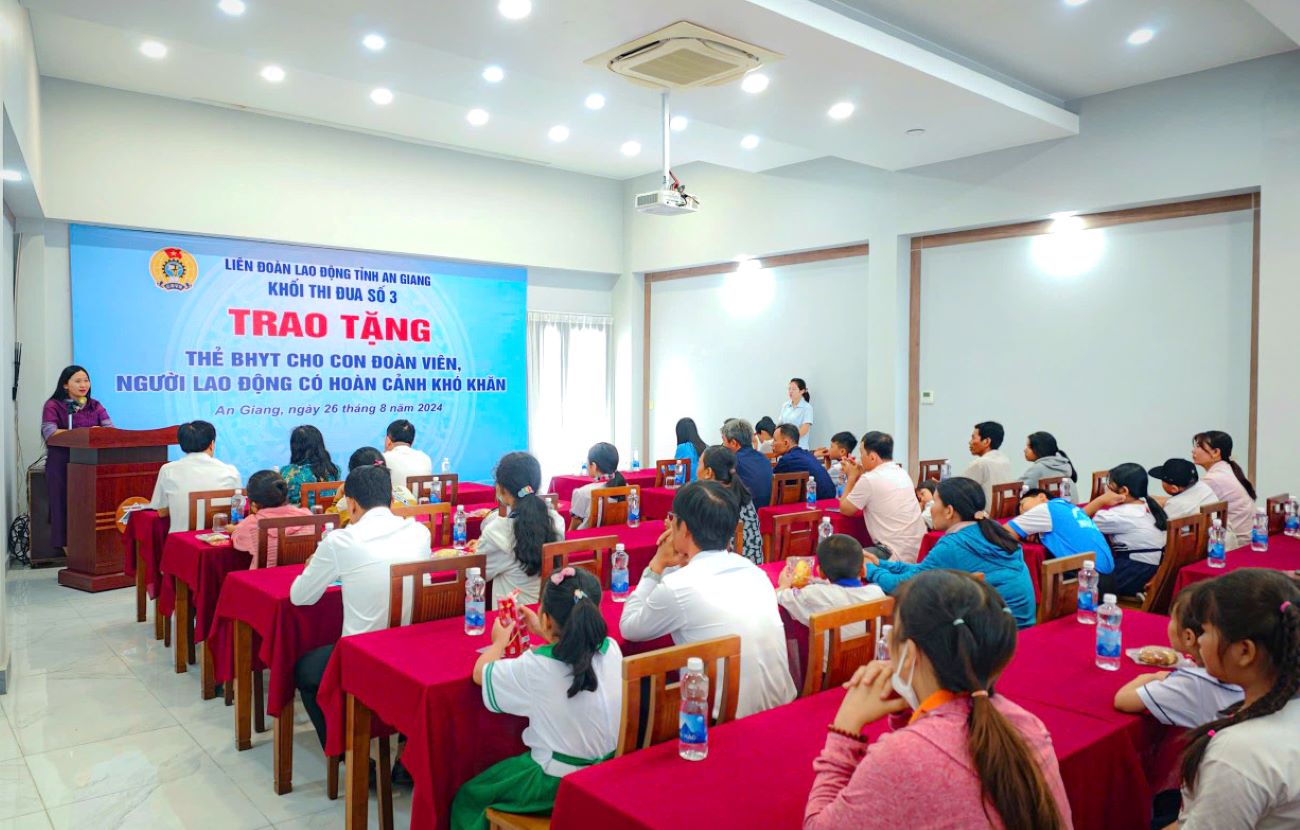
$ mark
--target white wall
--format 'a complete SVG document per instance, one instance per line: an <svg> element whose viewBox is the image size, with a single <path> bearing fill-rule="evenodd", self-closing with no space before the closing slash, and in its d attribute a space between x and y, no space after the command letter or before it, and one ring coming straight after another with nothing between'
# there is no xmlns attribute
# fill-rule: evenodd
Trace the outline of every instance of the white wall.
<svg viewBox="0 0 1300 830"><path fill-rule="evenodd" d="M676 445L674 427L681 417L693 417L706 443L719 443L719 428L727 417L742 417L754 424L763 414L777 420L790 377L802 377L808 385L814 408L814 425L810 432L814 446L825 445L834 432L846 429L860 435L866 403L865 375L870 361L867 350L845 350L842 337L845 332L861 333L870 325L863 318L866 295L867 256L769 269L757 272L652 283L651 350L651 458L670 458Z"/></svg>
<svg viewBox="0 0 1300 830"><path fill-rule="evenodd" d="M958 472L971 461L966 445L974 423L995 419L1007 429L1004 449L1017 476L1028 465L1021 456L1027 434L1041 429L1053 433L1086 482L1088 473L1131 461L1150 467L1173 457L1188 457L1192 435L1207 429L1224 429L1236 438L1235 453L1246 458L1249 386L1252 225L1250 211L1094 229L1075 235L1049 234L937 248L925 252L921 307L921 390L933 391L935 404L920 406L920 458L950 458ZM1217 382L1215 395L1202 392L1208 378Z"/></svg>

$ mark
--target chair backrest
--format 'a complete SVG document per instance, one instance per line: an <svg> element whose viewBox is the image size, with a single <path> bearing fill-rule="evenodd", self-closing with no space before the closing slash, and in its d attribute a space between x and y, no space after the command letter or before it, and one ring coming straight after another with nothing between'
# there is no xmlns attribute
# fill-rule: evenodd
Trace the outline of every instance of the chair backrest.
<svg viewBox="0 0 1300 830"><path fill-rule="evenodd" d="M927 480L940 480L943 465L947 462L947 458L924 460L919 461L917 483Z"/></svg>
<svg viewBox="0 0 1300 830"><path fill-rule="evenodd" d="M1040 593L1036 621L1041 624L1077 611L1078 591L1077 574L1070 575L1080 569L1084 561L1097 559L1095 552L1086 552L1066 557L1047 559L1040 565Z"/></svg>
<svg viewBox="0 0 1300 830"><path fill-rule="evenodd" d="M1003 519L1012 518L1018 515L1020 496L1024 488L1024 483L1020 481L997 483L992 485L992 503L989 508L989 516L994 519Z"/></svg>
<svg viewBox="0 0 1300 830"><path fill-rule="evenodd" d="M306 482L300 485L300 507L309 508L314 505L319 506L323 509L327 509L332 506L337 499L337 492L343 485L342 481Z"/></svg>
<svg viewBox="0 0 1300 830"><path fill-rule="evenodd" d="M1102 492L1106 490L1109 482L1109 470L1096 471L1092 473L1092 479L1090 500L1097 498Z"/></svg>
<svg viewBox="0 0 1300 830"><path fill-rule="evenodd" d="M857 669L875 658L875 647L880 634L880 626L892 615L895 601L891 596L864 603L812 614L809 619L809 655L802 695L813 694L839 685L850 679ZM858 623L865 629L859 634L846 637L844 631L851 626L856 629Z"/></svg>
<svg viewBox="0 0 1300 830"><path fill-rule="evenodd" d="M264 519L258 520L258 537L256 566L262 568L305 563L315 552L326 527L338 527L339 519L336 515L326 514ZM274 536L276 543L276 562L268 562L268 540ZM310 532L290 533L294 528L306 528Z"/></svg>
<svg viewBox="0 0 1300 830"><path fill-rule="evenodd" d="M425 525L429 530L433 547L451 545L452 533L452 505L446 501L435 504L401 505L395 504L389 508L394 515L413 519Z"/></svg>
<svg viewBox="0 0 1300 830"><path fill-rule="evenodd" d="M1208 541L1208 529L1212 524L1215 517L1219 518L1221 527L1228 528L1228 507L1226 501L1220 501L1201 505L1200 514L1204 519L1202 546L1204 549ZM1241 543L1249 540L1237 540Z"/></svg>
<svg viewBox="0 0 1300 830"><path fill-rule="evenodd" d="M229 512L230 506L230 500L235 491L231 489L224 489L197 491L193 491L188 494L188 513L189 517L188 530L192 531L210 528L212 517L218 513ZM203 506L200 511L199 505L201 502Z"/></svg>
<svg viewBox="0 0 1300 830"><path fill-rule="evenodd" d="M440 502L451 504L457 503L458 495L458 473L442 473L429 475L409 476L406 481L406 487L416 498L417 502L422 498L428 498L435 493Z"/></svg>
<svg viewBox="0 0 1300 830"><path fill-rule="evenodd" d="M623 664L623 702L620 735L616 755L621 755L675 738L679 734L680 682L669 682L669 675L684 669L689 658L698 657L703 661L709 687L710 702L708 718L711 726L734 720L738 701L740 666L740 636L732 635L715 639L681 644L625 658ZM718 668L721 660L723 682L719 685ZM644 700L643 685L648 685L648 700ZM722 702L720 708L714 705L720 694ZM643 713L648 719L642 722Z"/></svg>
<svg viewBox="0 0 1300 830"><path fill-rule="evenodd" d="M602 536L553 542L543 545L542 550L540 577L541 591L545 590L546 582L554 571L570 566L587 570L596 576L603 589L607 588L604 563L611 556L618 539L615 535ZM591 555L574 558L576 554L587 554Z"/></svg>
<svg viewBox="0 0 1300 830"><path fill-rule="evenodd" d="M560 500L558 494L554 493L542 493L541 497L548 505L552 510L559 511L559 506Z"/></svg>
<svg viewBox="0 0 1300 830"><path fill-rule="evenodd" d="M1285 519L1285 507L1291 499L1288 493L1282 493L1266 499L1266 506L1268 521L1268 535L1276 535L1283 532Z"/></svg>
<svg viewBox="0 0 1300 830"><path fill-rule="evenodd" d="M485 572L486 555L480 554L465 554L437 559L394 564L390 568L390 608L388 622L389 628L401 625L404 612L403 606L408 584L411 597L409 625L456 617L464 612L466 572L469 568L478 567L481 573Z"/></svg>
<svg viewBox="0 0 1300 830"><path fill-rule="evenodd" d="M815 556L818 527L824 512L820 510L804 510L792 513L776 514L773 518L771 561L782 561L791 556Z"/></svg>
<svg viewBox="0 0 1300 830"><path fill-rule="evenodd" d="M688 484L691 480L692 464L690 458L684 459L672 459L656 460L655 465L655 487L671 486L675 485L675 472L674 467L678 465L684 465L683 482Z"/></svg>
<svg viewBox="0 0 1300 830"><path fill-rule="evenodd" d="M738 521L731 545L731 552L744 555L744 536L743 531L744 525L743 521Z"/></svg>
<svg viewBox="0 0 1300 830"><path fill-rule="evenodd" d="M597 527L626 524L628 516L628 498L634 490L640 500L640 485L626 485L619 487L602 487L592 491L592 519L589 527Z"/></svg>
<svg viewBox="0 0 1300 830"><path fill-rule="evenodd" d="M1195 514L1184 518L1169 520L1167 526L1167 542L1157 571L1148 583L1142 610L1153 613L1166 614L1172 598L1177 575L1181 568L1206 556L1206 549L1202 541L1205 537L1204 525L1207 520L1203 515Z"/></svg>
<svg viewBox="0 0 1300 830"><path fill-rule="evenodd" d="M788 472L786 473L774 473L772 477L770 501L770 506L776 506L799 503L806 499L807 485L809 478L809 472Z"/></svg>
<svg viewBox="0 0 1300 830"><path fill-rule="evenodd" d="M1042 490L1047 494L1049 498L1061 498L1064 494L1064 483L1066 480L1066 476L1057 476L1053 477L1044 477L1039 479L1038 488Z"/></svg>

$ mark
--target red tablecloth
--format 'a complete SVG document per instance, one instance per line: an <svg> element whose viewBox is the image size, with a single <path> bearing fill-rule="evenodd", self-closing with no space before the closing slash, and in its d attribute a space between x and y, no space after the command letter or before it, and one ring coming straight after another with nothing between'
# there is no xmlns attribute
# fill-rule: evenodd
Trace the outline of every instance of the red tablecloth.
<svg viewBox="0 0 1300 830"><path fill-rule="evenodd" d="M1178 574L1175 589L1175 593L1193 582L1215 578L1238 568L1259 567L1291 572L1300 571L1300 539L1279 535L1269 536L1269 550L1264 552L1251 551L1249 544L1227 552L1225 568L1211 568L1205 559L1183 567Z"/></svg>
<svg viewBox="0 0 1300 830"><path fill-rule="evenodd" d="M473 540L479 538L481 534L482 516L467 515L467 539ZM496 510L500 506L494 501L463 505L468 515L480 510ZM567 529L570 519L570 503L566 501L559 501L557 511L562 518Z"/></svg>
<svg viewBox="0 0 1300 830"><path fill-rule="evenodd" d="M852 518L839 512L839 499L829 498L816 501L816 508L831 518L834 532L852 536L865 546L869 546L872 542L870 536L867 532L864 519L860 515ZM796 504L764 507L758 510L760 532L765 536L770 536L774 530L774 519L776 515L800 512L807 509L806 504L802 502Z"/></svg>
<svg viewBox="0 0 1300 830"><path fill-rule="evenodd" d="M677 492L677 488L647 486L643 486L641 490L641 517L643 521L654 521L664 519L672 509L673 500Z"/></svg>
<svg viewBox="0 0 1300 830"><path fill-rule="evenodd" d="M1041 566L1047 557L1047 551L1043 545L1035 543L1023 542L1021 548L1034 590L1036 599L1041 598ZM929 531L924 535L918 555L918 562L923 561L943 534L937 531Z"/></svg>
<svg viewBox="0 0 1300 830"><path fill-rule="evenodd" d="M251 555L233 548L228 542L223 545L211 545L196 538L200 531L169 534L164 545L160 568L163 575L172 579L163 579L159 599L159 613L168 616L174 612L175 590L174 580L179 579L189 587L191 605L195 613L194 642L203 642L207 637L225 577L233 571L247 570L251 562Z"/></svg>
<svg viewBox="0 0 1300 830"><path fill-rule="evenodd" d="M495 503L496 493L495 487L490 485L460 481L458 485L455 503L463 505L477 504L487 502Z"/></svg>
<svg viewBox="0 0 1300 830"><path fill-rule="evenodd" d="M267 691L267 712L277 714L294 695L293 668L298 659L309 650L336 642L340 638L343 616L341 588L329 587L319 602L309 606L294 606L289 599L290 586L305 565L286 565L270 568L232 572L225 580L216 606L212 628L209 633L209 645L214 657L216 682L225 683L233 677L233 627L236 620L249 624L254 634L253 645L254 668L269 668Z"/></svg>
<svg viewBox="0 0 1300 830"><path fill-rule="evenodd" d="M571 500L572 494L576 489L591 483L594 479L585 475L559 475L552 478L548 491L557 494L560 499L566 501ZM654 467L637 471L621 471L628 485L635 484L645 488L654 486L656 477Z"/></svg>
<svg viewBox="0 0 1300 830"><path fill-rule="evenodd" d="M565 541L577 539L614 535L624 544L629 557L629 572L631 583L635 585L652 558L657 548L657 542L664 529L662 521L642 520L636 529L624 524L566 532ZM603 562L605 581L608 581L610 570L609 556L605 556Z"/></svg>
<svg viewBox="0 0 1300 830"><path fill-rule="evenodd" d="M161 517L155 510L137 510L129 515L126 529L123 535L123 544L127 554L123 558L123 568L126 575L134 579L136 572L136 558L130 554L132 544L138 545L138 551L143 561L145 586L148 596L155 598L159 596L162 580L159 565L164 543L170 527L170 518Z"/></svg>

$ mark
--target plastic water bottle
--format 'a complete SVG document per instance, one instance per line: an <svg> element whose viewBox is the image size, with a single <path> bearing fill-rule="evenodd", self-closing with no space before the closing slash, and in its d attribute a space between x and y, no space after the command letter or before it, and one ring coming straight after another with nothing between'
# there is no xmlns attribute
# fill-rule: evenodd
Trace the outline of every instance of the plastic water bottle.
<svg viewBox="0 0 1300 830"><path fill-rule="evenodd" d="M940 477L940 481L946 480L952 476L952 468L950 462L945 461L941 464L939 473Z"/></svg>
<svg viewBox="0 0 1300 830"><path fill-rule="evenodd" d="M679 462L675 465L674 476L674 482L676 486L681 487L685 482L685 470L686 464Z"/></svg>
<svg viewBox="0 0 1300 830"><path fill-rule="evenodd" d="M230 523L235 524L242 520L247 514L247 504L248 500L242 489L235 489L230 501Z"/></svg>
<svg viewBox="0 0 1300 830"><path fill-rule="evenodd" d="M625 602L630 592L629 567L629 556L626 551L623 543L617 543L611 559L610 591L613 601L620 603Z"/></svg>
<svg viewBox="0 0 1300 830"><path fill-rule="evenodd" d="M640 519L639 489L632 489L628 497L628 519L627 523L630 528L635 528L639 526Z"/></svg>
<svg viewBox="0 0 1300 830"><path fill-rule="evenodd" d="M687 760L696 761L706 759L708 752L708 680L701 657L690 657L681 676L680 687L681 705L679 719L679 756Z"/></svg>
<svg viewBox="0 0 1300 830"><path fill-rule="evenodd" d="M485 630L486 609L485 604L486 582L482 576L480 568L475 567L466 569L465 629L467 635L475 636L483 634Z"/></svg>
<svg viewBox="0 0 1300 830"><path fill-rule="evenodd" d="M467 517L463 505L457 505L454 516L453 533L453 545L455 549L460 550L464 549L467 544Z"/></svg>
<svg viewBox="0 0 1300 830"><path fill-rule="evenodd" d="M1095 560L1085 560L1077 578L1078 589L1076 621L1083 624L1095 625L1097 621L1097 592L1099 581L1099 575L1095 568Z"/></svg>
<svg viewBox="0 0 1300 830"><path fill-rule="evenodd" d="M1212 520L1212 524L1208 532L1207 555L1207 565L1213 568L1222 568L1226 566L1225 531L1218 516L1214 516Z"/></svg>
<svg viewBox="0 0 1300 830"><path fill-rule="evenodd" d="M818 547L833 535L834 531L831 520L829 516L823 516L819 525L818 532Z"/></svg>
<svg viewBox="0 0 1300 830"><path fill-rule="evenodd" d="M806 505L808 509L814 509L817 501L817 489L815 479L810 477L807 484L806 497Z"/></svg>
<svg viewBox="0 0 1300 830"><path fill-rule="evenodd" d="M1268 551L1268 518L1266 508L1257 506L1251 533L1251 551L1262 552Z"/></svg>
<svg viewBox="0 0 1300 830"><path fill-rule="evenodd" d="M891 659L890 655L889 644L892 634L893 625L889 624L882 624L879 638L877 640L875 646L875 660L882 661L888 661Z"/></svg>
<svg viewBox="0 0 1300 830"><path fill-rule="evenodd" d="M846 477L841 467L836 473L835 477L836 491L836 498L843 498L846 484Z"/></svg>
<svg viewBox="0 0 1300 830"><path fill-rule="evenodd" d="M632 455L631 468L633 472L641 470L641 462L639 456L639 451L634 450Z"/></svg>
<svg viewBox="0 0 1300 830"><path fill-rule="evenodd" d="M449 458L444 457L441 463L441 474L447 474L451 471L451 466Z"/></svg>
<svg viewBox="0 0 1300 830"><path fill-rule="evenodd" d="M1300 512L1298 512L1298 506L1296 500L1291 500L1286 503L1284 507L1285 514L1284 527L1284 535L1291 537L1300 537Z"/></svg>
<svg viewBox="0 0 1300 830"><path fill-rule="evenodd" d="M1122 611L1117 604L1116 594L1104 594L1103 603L1097 610L1096 654L1095 665L1106 670L1119 670L1122 651L1122 633L1121 629Z"/></svg>

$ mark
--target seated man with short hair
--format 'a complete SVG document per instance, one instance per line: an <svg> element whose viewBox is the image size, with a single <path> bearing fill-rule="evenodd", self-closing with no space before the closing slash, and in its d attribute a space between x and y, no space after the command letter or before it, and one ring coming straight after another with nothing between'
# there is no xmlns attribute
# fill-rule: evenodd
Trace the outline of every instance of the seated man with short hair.
<svg viewBox="0 0 1300 830"><path fill-rule="evenodd" d="M784 628L779 613L775 592L767 575L747 558L726 552L727 544L734 536L739 517L738 501L730 490L715 481L689 483L675 494L669 526L660 538L657 552L621 611L620 631L624 638L637 643L671 635L675 643L694 642L739 634L741 647L738 718L790 702L797 695L789 667Z"/></svg>
<svg viewBox="0 0 1300 830"><path fill-rule="evenodd" d="M434 472L432 459L425 453L413 447L416 433L415 427L409 420L399 419L392 422L387 428L385 437L383 458L385 464L391 472L392 482L406 488L409 477L430 475Z"/></svg>
<svg viewBox="0 0 1300 830"><path fill-rule="evenodd" d="M847 455L842 462L849 473L844 496L840 500L840 513L849 516L862 515L871 540L890 549L898 560L907 563L916 563L926 529L911 477L892 457L894 444L892 436L874 429L863 435L859 460Z"/></svg>
<svg viewBox="0 0 1300 830"><path fill-rule="evenodd" d="M782 424L777 427L773 443L773 451L779 456L773 469L773 474L808 472L810 481L816 483L816 494L818 499L834 498L836 493L835 486L826 468L810 451L799 446L799 430L794 424Z"/></svg>
<svg viewBox="0 0 1300 830"><path fill-rule="evenodd" d="M170 516L169 533L189 531L189 495L194 492L242 488L243 481L238 470L232 465L217 460L214 456L216 433L214 425L205 421L197 420L180 425L177 430L178 442L186 455L179 459L165 464L159 470L154 491L149 506L163 516Z"/></svg>

